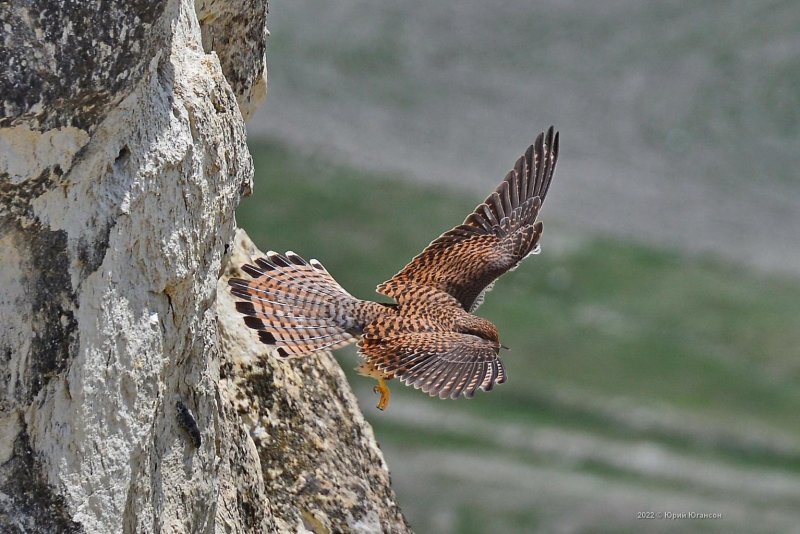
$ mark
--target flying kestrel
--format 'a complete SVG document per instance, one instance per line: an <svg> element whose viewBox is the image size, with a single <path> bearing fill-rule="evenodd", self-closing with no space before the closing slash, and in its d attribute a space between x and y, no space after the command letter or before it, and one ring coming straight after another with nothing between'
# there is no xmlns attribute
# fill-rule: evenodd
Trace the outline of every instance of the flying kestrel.
<svg viewBox="0 0 800 534"><path fill-rule="evenodd" d="M283 255L273 252L241 268L254 279L230 278L231 293L244 301L236 302L236 309L244 315L244 324L258 331L259 338L283 357L300 356L341 347L357 340L358 353L364 360L357 371L378 380L375 391L381 395L378 407L383 410L389 403L389 391L385 381L395 378L430 395L443 398L473 397L477 389L489 390L506 380L506 371L498 356L501 346L497 328L492 323L473 314L500 275L516 268L526 256L538 253L543 224L536 220L550 185L558 157L559 136L552 128L539 135L496 189L464 222L438 237L397 274L377 287L378 293L394 299L395 303L382 303L357 299L344 290L317 260L306 261L291 251Z"/></svg>

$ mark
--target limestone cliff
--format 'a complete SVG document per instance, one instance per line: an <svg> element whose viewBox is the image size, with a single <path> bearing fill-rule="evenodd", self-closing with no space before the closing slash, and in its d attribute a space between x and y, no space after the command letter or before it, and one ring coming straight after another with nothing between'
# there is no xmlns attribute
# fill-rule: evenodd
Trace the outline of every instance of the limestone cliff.
<svg viewBox="0 0 800 534"><path fill-rule="evenodd" d="M385 463L336 362L328 355L288 363L272 359L235 318L219 279L256 251L234 224L234 208L251 187L253 167L245 142L243 115L249 117L266 92L266 0L236 1L49 0L1 3L0 90L0 452L0 532L137 532L408 531L390 486Z"/></svg>

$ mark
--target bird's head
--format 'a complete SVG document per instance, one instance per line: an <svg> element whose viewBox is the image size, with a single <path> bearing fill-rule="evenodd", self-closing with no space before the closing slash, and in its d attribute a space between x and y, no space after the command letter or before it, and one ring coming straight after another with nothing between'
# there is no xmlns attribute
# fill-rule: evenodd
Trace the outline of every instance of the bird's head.
<svg viewBox="0 0 800 534"><path fill-rule="evenodd" d="M465 314L464 318L459 323L459 331L463 333L473 335L492 342L499 348L503 346L499 343L499 333L495 325L486 319L469 314Z"/></svg>

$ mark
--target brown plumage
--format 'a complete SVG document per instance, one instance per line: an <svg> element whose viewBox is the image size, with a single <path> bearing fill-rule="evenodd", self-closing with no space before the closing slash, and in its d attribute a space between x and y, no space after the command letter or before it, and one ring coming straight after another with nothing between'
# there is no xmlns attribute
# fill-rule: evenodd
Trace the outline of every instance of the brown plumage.
<svg viewBox="0 0 800 534"><path fill-rule="evenodd" d="M506 379L506 372L498 356L500 347L498 331L492 323L473 314L498 277L515 268L527 256L538 252L543 223L536 220L550 185L558 157L559 135L551 127L546 134L540 134L496 189L463 223L437 238L397 274L377 287L378 292L395 300L394 304L359 300L343 289L316 259L307 262L291 251L283 255L273 252L241 268L254 279L230 278L231 293L243 300L235 304L248 326L257 330L261 341L275 347L278 356L299 356L340 347L357 340L359 354L365 359L358 372L378 379L382 410L388 403L389 393L384 381L394 378L439 398L472 397L479 388L488 391Z"/></svg>

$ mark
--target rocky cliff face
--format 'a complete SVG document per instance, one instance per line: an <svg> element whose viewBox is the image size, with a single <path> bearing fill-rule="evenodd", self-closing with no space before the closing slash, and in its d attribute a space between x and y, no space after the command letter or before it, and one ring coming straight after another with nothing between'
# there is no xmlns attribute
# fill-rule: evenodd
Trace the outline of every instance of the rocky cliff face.
<svg viewBox="0 0 800 534"><path fill-rule="evenodd" d="M329 355L288 363L272 360L233 316L225 291L218 291L219 278L255 251L242 233L235 234L233 210L251 186L252 164L245 142L243 115L248 117L265 94L266 1L53 1L0 4L2 32L0 91L0 395L0 532L115 532L406 531L406 525L396 505L383 459L338 367Z"/></svg>

